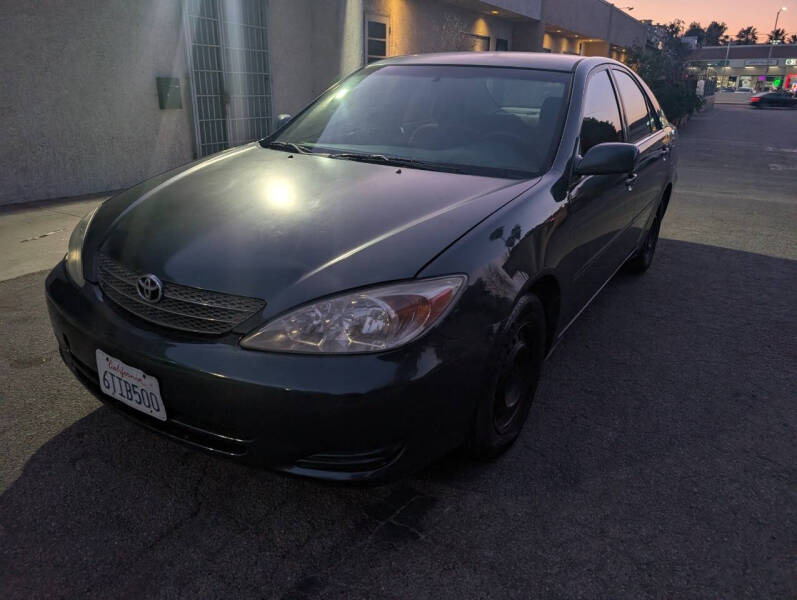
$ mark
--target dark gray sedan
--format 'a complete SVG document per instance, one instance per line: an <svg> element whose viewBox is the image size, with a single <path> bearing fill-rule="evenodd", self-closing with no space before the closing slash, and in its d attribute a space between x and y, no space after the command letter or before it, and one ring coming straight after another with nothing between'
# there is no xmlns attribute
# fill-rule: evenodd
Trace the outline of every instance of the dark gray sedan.
<svg viewBox="0 0 797 600"><path fill-rule="evenodd" d="M756 94L750 98L750 103L753 108L775 107L786 108L797 108L797 98L789 91L780 89L775 91Z"/></svg>
<svg viewBox="0 0 797 600"><path fill-rule="evenodd" d="M385 480L407 473L461 445L477 456L496 456L517 439L532 403L544 360L578 315L621 267L640 274L650 266L675 177L677 136L648 87L622 64L605 58L501 52L421 55L377 61L336 85L265 140L226 151L156 177L114 197L82 221L71 237L68 254L46 279L48 307L64 361L89 390L142 425L193 446L238 460L320 478Z"/></svg>

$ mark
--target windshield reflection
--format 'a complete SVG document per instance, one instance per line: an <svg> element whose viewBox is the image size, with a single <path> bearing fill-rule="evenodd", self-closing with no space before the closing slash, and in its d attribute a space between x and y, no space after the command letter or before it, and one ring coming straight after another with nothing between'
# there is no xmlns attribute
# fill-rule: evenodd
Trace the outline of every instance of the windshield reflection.
<svg viewBox="0 0 797 600"><path fill-rule="evenodd" d="M526 69L425 65L389 65L363 69L329 91L286 127L262 142L264 146L290 151L318 153L351 159L496 176L527 177L538 175L547 170L558 142L570 77L569 73Z"/></svg>

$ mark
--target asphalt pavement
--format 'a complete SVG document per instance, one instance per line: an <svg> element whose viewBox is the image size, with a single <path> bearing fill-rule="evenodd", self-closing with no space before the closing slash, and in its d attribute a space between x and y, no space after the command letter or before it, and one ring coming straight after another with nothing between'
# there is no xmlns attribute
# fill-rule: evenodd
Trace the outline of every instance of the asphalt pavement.
<svg viewBox="0 0 797 600"><path fill-rule="evenodd" d="M691 120L682 130L680 174L652 269L641 277L618 275L583 314L545 366L541 386L526 427L515 447L494 462L472 462L456 453L402 482L375 488L340 487L247 468L190 450L135 426L85 393L60 362L46 316L41 270L0 283L0 598L34 597L497 598L795 598L797 593L797 112L717 106ZM35 253L37 241L24 242Z"/></svg>

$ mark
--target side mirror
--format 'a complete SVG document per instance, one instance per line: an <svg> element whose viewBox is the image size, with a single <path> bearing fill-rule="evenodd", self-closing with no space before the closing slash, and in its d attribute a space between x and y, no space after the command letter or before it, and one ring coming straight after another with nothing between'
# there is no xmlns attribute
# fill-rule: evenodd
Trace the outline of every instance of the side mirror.
<svg viewBox="0 0 797 600"><path fill-rule="evenodd" d="M285 113L279 114L276 118L276 129L279 129L286 125L292 118L292 115Z"/></svg>
<svg viewBox="0 0 797 600"><path fill-rule="evenodd" d="M573 171L577 175L594 175L631 173L636 169L639 150L634 144L610 142L598 144L589 149L584 156L579 158Z"/></svg>

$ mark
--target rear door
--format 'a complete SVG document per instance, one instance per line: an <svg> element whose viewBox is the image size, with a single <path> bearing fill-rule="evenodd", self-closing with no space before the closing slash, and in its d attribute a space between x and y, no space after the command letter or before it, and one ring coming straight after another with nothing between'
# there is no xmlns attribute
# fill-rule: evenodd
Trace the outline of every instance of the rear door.
<svg viewBox="0 0 797 600"><path fill-rule="evenodd" d="M781 91L776 92L777 98L777 106L788 107L793 105L794 100L790 93L786 91L781 90Z"/></svg>
<svg viewBox="0 0 797 600"><path fill-rule="evenodd" d="M661 123L653 108L652 103L634 75L624 69L612 68L612 75L621 100L626 128L626 142L635 144L639 150L639 159L633 182L629 182L633 204L630 208L629 217L629 233L625 237L631 239L635 248L648 225L650 215L657 206L669 177L669 168L668 161L672 137L672 128Z"/></svg>

